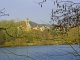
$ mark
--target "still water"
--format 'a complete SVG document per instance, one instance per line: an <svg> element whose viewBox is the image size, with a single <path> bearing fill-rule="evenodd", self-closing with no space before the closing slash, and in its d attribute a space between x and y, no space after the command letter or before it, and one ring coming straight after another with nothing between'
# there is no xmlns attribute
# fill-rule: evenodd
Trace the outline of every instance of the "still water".
<svg viewBox="0 0 80 60"><path fill-rule="evenodd" d="M53 45L49 46L35 46L21 47L14 47L0 48L0 60L80 60L80 56L68 45L62 45L54 46L56 45ZM78 45L73 45L73 46L78 53L80 54L80 49Z"/></svg>

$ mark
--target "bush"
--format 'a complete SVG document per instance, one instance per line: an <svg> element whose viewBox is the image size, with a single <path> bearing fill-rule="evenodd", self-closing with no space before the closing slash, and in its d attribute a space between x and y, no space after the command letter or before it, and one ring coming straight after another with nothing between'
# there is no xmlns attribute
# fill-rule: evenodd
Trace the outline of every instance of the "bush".
<svg viewBox="0 0 80 60"><path fill-rule="evenodd" d="M5 44L6 39L5 38L5 33L4 35L3 30L0 30L0 44L1 46L4 42Z"/></svg>

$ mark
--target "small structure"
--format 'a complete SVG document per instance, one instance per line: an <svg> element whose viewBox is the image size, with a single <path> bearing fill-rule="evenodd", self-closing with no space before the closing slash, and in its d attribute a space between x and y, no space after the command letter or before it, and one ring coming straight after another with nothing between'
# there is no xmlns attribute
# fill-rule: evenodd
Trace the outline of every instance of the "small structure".
<svg viewBox="0 0 80 60"><path fill-rule="evenodd" d="M18 27L18 31L20 29L24 31L30 31L31 29L31 25L29 23L29 19L27 17L26 21L22 21L20 22L20 26Z"/></svg>
<svg viewBox="0 0 80 60"><path fill-rule="evenodd" d="M31 29L31 25L29 23L29 19L27 18L25 23L25 21L21 22L21 24L22 30L26 31L30 31Z"/></svg>
<svg viewBox="0 0 80 60"><path fill-rule="evenodd" d="M40 26L40 31L42 31L42 33L45 29L45 27L43 25L41 28Z"/></svg>
<svg viewBox="0 0 80 60"><path fill-rule="evenodd" d="M25 31L31 31L31 29L36 30L43 32L45 29L49 29L49 27L45 26L38 27L40 26L33 27L30 25L29 20L30 19L26 18L26 21L22 21L21 20L20 25L21 26L17 27L18 31L18 35L20 30Z"/></svg>
<svg viewBox="0 0 80 60"><path fill-rule="evenodd" d="M38 30L42 32L46 29L45 28L44 26L41 27L37 26L32 29L37 30Z"/></svg>

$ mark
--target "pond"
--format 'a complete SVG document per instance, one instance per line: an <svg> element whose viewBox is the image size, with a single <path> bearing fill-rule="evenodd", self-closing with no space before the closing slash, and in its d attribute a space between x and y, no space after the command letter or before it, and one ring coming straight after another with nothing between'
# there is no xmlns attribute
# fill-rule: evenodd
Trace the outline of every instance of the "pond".
<svg viewBox="0 0 80 60"><path fill-rule="evenodd" d="M80 53L80 49L78 45L72 45L74 48L78 53L78 54L68 45L52 45L50 46L33 46L19 47L12 47L0 48L0 60L80 60L80 55L79 57Z"/></svg>

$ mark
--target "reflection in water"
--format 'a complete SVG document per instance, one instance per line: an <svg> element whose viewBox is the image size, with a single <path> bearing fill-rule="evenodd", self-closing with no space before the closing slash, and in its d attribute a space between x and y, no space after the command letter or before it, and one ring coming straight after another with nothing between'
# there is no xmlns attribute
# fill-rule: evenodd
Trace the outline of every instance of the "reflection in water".
<svg viewBox="0 0 80 60"><path fill-rule="evenodd" d="M68 45L60 45L58 46L35 46L21 47L16 47L4 48L0 48L0 60L73 60L80 59L80 56L78 56L74 50ZM78 45L73 45L73 46L78 52L80 54L80 50L79 52L80 49Z"/></svg>

